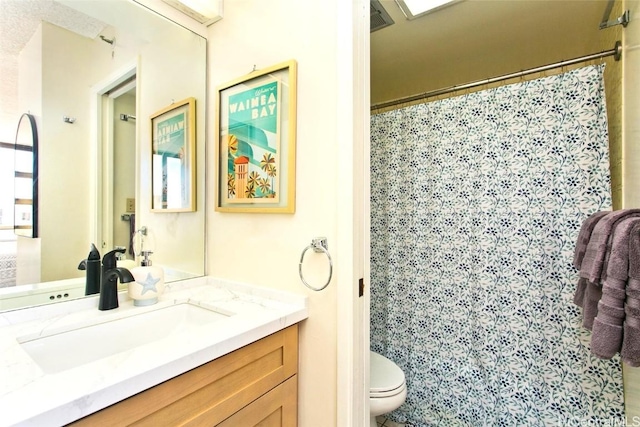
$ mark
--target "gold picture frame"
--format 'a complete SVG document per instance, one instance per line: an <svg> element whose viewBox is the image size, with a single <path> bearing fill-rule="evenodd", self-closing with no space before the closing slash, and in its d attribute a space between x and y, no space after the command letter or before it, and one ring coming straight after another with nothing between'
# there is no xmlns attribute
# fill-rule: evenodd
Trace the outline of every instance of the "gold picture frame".
<svg viewBox="0 0 640 427"><path fill-rule="evenodd" d="M224 212L277 213L295 213L295 190L297 63L291 60L246 75L218 87L216 101L216 156L217 162L216 211Z"/></svg>
<svg viewBox="0 0 640 427"><path fill-rule="evenodd" d="M152 133L151 186L152 190L151 207L152 212L192 212L196 210L196 156L195 145L196 131L195 106L196 102L195 98L191 97L178 102L174 103L152 115L151 120Z"/></svg>

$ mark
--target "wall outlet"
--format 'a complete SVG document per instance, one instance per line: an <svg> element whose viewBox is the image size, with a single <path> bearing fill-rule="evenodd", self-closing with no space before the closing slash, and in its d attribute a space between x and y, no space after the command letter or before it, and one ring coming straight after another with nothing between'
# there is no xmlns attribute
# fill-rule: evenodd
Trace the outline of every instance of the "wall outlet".
<svg viewBox="0 0 640 427"><path fill-rule="evenodd" d="M131 213L135 213L135 198L127 198L126 201L126 212Z"/></svg>

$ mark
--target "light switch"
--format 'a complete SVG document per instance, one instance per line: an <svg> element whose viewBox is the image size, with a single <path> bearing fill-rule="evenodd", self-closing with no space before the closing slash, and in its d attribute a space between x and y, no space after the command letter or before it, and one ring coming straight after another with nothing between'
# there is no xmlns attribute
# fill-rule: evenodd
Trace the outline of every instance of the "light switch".
<svg viewBox="0 0 640 427"><path fill-rule="evenodd" d="M131 213L135 213L135 198L127 198L126 201L126 212Z"/></svg>

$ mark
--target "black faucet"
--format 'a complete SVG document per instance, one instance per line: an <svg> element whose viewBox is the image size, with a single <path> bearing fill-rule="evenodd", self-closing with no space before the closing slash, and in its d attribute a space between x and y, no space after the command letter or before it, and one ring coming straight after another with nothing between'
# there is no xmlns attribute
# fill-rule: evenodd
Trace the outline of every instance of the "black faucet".
<svg viewBox="0 0 640 427"><path fill-rule="evenodd" d="M102 269L100 254L94 244L92 243L88 257L80 262L78 269L86 271L85 295L90 295L100 293L100 288Z"/></svg>
<svg viewBox="0 0 640 427"><path fill-rule="evenodd" d="M117 291L118 279L123 283L132 282L134 279L131 273L127 268L117 267L116 253L125 253L125 249L120 248L111 251L104 255L102 262L102 275L100 291L99 306L99 310L110 310L118 307L118 293Z"/></svg>

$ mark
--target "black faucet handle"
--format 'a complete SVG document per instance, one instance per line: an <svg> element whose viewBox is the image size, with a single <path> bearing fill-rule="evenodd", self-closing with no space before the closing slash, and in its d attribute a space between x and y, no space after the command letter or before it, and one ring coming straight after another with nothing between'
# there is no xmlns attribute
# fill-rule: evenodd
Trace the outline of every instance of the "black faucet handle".
<svg viewBox="0 0 640 427"><path fill-rule="evenodd" d="M121 253L125 253L127 249L123 248L117 248L109 252L104 255L102 260L103 270L105 271L116 267L117 263L117 259L116 254Z"/></svg>
<svg viewBox="0 0 640 427"><path fill-rule="evenodd" d="M100 254L95 245L92 242L91 246L90 251L87 258L81 261L78 266L78 270L87 270L87 262L90 261L100 260Z"/></svg>

